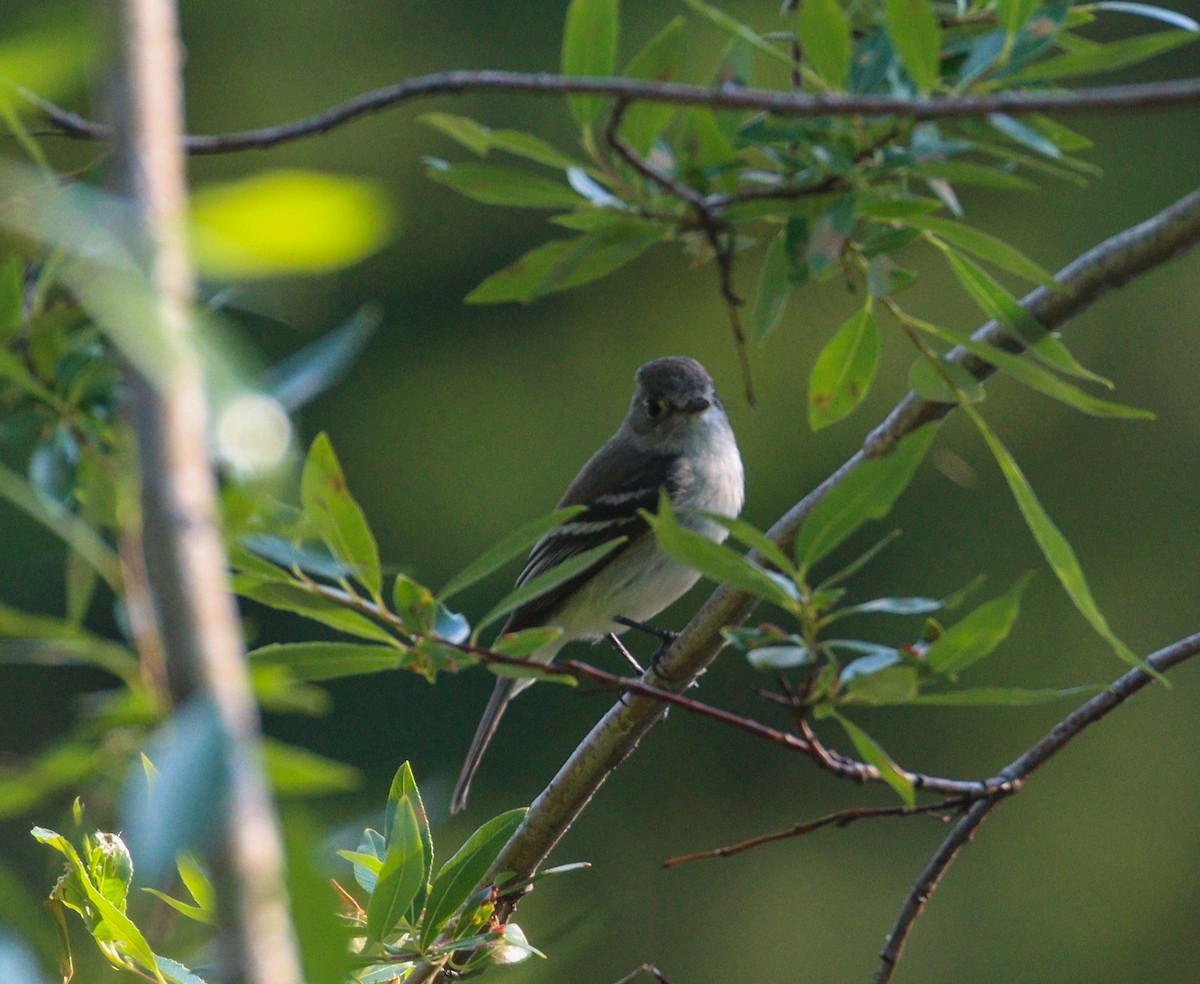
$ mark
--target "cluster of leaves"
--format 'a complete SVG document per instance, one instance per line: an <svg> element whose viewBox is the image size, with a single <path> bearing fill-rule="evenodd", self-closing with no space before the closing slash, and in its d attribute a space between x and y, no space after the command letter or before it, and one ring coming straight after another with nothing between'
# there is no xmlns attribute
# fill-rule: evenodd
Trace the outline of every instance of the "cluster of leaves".
<svg viewBox="0 0 1200 984"><path fill-rule="evenodd" d="M865 398L876 375L881 351L878 313L885 310L918 352L908 383L919 397L962 405L992 452L1037 543L1078 611L1123 660L1137 662L1098 609L1073 550L1046 512L1008 449L970 404L983 399L984 389L966 368L944 357L956 345L1033 390L1089 415L1122 419L1151 419L1153 414L1094 396L1078 383L1113 384L1081 365L1056 335L1049 333L980 262L1020 279L1059 290L1052 276L1012 245L963 223L956 185L1013 191L1032 189L1028 173L1081 181L1096 168L1072 155L1091 146L1086 138L1044 115L919 122L896 117L844 116L790 119L763 114L641 103L607 116L603 98L577 95L567 101L581 132L582 163L526 133L491 130L469 119L437 113L423 120L481 156L497 150L561 172L566 183L524 170L483 163L430 162L429 177L483 203L556 210L552 221L581 234L543 244L474 288L467 302L529 301L609 274L657 243L673 239L700 258L717 256L727 298L733 255L767 241L750 319L751 337L761 341L783 320L792 294L809 282L841 275L864 299L824 346L811 369L808 392L809 423L817 430L847 417ZM1200 25L1176 13L1144 5L1001 0L943 17L929 0L887 0L844 7L836 0L784 5L792 29L763 35L702 0L684 0L701 18L732 36L710 81L716 86L751 85L757 72L788 79L799 92L909 97L1041 88L1128 66L1200 37ZM899 264L900 254L923 245L943 257L968 297L1031 355L1024 359L913 315L896 298L917 276ZM605 75L617 71L618 0L573 0L567 14L561 67L566 75ZM683 78L685 21L677 18L630 60L623 76L669 82ZM1171 29L1102 44L1077 33L1103 11L1134 13L1168 23Z"/></svg>
<svg viewBox="0 0 1200 984"><path fill-rule="evenodd" d="M673 240L701 259L716 250L739 251L769 242L752 318L753 334L762 339L780 322L791 294L809 280L860 275L846 260L866 259L862 275L875 293L899 291L913 276L895 265L895 257L927 233L1037 281L1048 278L1014 250L955 221L963 212L955 186L977 186L1000 191L1032 190L1033 184L1021 171L1083 182L1096 168L1072 155L1091 146L1087 139L1043 115L916 123L895 117L776 118L765 114L641 102L622 110L610 127L605 97L578 94L566 100L581 133L579 150L566 153L530 133L493 129L463 116L427 114L421 120L482 158L496 151L551 170L547 173L495 164L428 159L428 177L484 204L554 211L552 222L579 235L547 242L488 278L467 295L468 303L526 302L607 276L659 243ZM562 53L563 74L672 82L692 78L721 87L765 85L816 93L901 96L986 93L1002 89L1038 88L1128 66L1196 38L1197 25L1187 18L1143 5L1122 5L1173 24L1175 29L1108 43L1093 42L1077 32L1112 5L997 1L941 18L931 0L885 0L844 6L836 0L784 5L790 29L762 34L702 0L684 0L695 14L730 38L713 70L698 77L684 65L688 25L683 17L672 20L622 67L618 61L619 0L574 0L568 7ZM921 220L941 206L955 218ZM631 164L630 154L648 165L653 175Z"/></svg>
<svg viewBox="0 0 1200 984"><path fill-rule="evenodd" d="M890 457L867 462L821 500L804 522L791 555L744 521L704 514L727 528L733 540L756 552L758 560L713 542L681 523L664 496L657 517L648 517L663 550L716 581L747 591L787 613L796 625L790 629L767 622L753 628L726 628L724 636L757 669L775 674L801 671L802 679L793 689L798 707L818 719L835 718L863 759L874 766L910 806L916 796L912 781L871 736L842 713L846 707L909 705L972 706L1021 706L1075 695L1088 688L1038 689L957 686L960 675L993 652L1008 635L1017 618L1027 574L1007 592L978 606L946 629L931 616L955 609L979 582L974 582L947 598L885 597L847 605L845 581L878 554L893 537L886 537L836 573L814 582L812 569L869 520L883 518L910 481L935 435L936 427L928 425L902 441ZM860 639L830 637L829 629L845 617L875 614L926 619L918 636L906 645L893 646Z"/></svg>
<svg viewBox="0 0 1200 984"><path fill-rule="evenodd" d="M406 761L397 772L387 800L383 833L367 828L357 850L337 852L353 864L354 877L364 901L334 882L343 903L343 917L352 934L343 964L355 984L386 984L399 978L416 961L454 962L454 969L463 974L493 963L514 963L540 953L527 942L519 926L493 917L504 874L484 882L497 857L527 811L511 810L484 823L435 871L432 835L411 769ZM156 954L128 910L134 870L131 854L120 834L97 831L84 835L78 850L65 835L37 826L31 831L35 839L59 852L65 858L65 872L56 883L47 904L59 934L62 980L70 981L75 969L65 912L74 911L111 966L161 984L204 984L203 979L179 961ZM184 901L150 887L142 888L184 917L207 927L218 923L215 889L208 874L190 853L177 858L177 872L191 899ZM587 867L576 863L545 870L537 878ZM531 882L503 886L505 894L524 892ZM75 826L81 826L82 806L75 801Z"/></svg>

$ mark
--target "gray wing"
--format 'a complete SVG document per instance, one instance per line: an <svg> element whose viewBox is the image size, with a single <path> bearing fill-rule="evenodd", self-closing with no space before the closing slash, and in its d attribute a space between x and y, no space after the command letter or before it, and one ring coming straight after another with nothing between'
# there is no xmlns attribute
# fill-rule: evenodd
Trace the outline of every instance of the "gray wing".
<svg viewBox="0 0 1200 984"><path fill-rule="evenodd" d="M647 524L638 510L656 511L661 488L674 494L676 457L633 450L624 442L619 453L614 449L615 437L603 446L584 467L558 503L558 508L581 505L587 509L567 523L551 531L537 543L516 582L519 586L570 558L620 536L627 536L626 543L577 576L514 611L505 626L504 632L544 625L580 584L611 563L642 536L651 535Z"/></svg>

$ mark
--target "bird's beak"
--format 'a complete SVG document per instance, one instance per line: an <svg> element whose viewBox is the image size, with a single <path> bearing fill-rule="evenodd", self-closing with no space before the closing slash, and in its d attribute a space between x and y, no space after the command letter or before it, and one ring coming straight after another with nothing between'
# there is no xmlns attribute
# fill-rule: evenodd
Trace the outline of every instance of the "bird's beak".
<svg viewBox="0 0 1200 984"><path fill-rule="evenodd" d="M709 408L713 404L709 398L701 396L695 396L686 401L680 409L685 413L690 414L697 414Z"/></svg>

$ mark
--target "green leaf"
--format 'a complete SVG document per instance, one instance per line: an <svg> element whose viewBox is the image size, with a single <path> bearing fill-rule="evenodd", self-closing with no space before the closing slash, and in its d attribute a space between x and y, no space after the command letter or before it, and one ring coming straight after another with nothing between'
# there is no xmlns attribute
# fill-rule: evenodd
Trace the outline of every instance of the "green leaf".
<svg viewBox="0 0 1200 984"><path fill-rule="evenodd" d="M1028 481L1014 458L975 409L968 404L963 404L963 408L983 436L1001 469L1020 510L1051 568L1076 607L1098 635L1105 639L1121 659L1133 665L1142 666L1142 661L1114 634L1097 605L1072 547L1045 511Z"/></svg>
<svg viewBox="0 0 1200 984"><path fill-rule="evenodd" d="M262 376L261 385L289 412L299 410L339 381L377 329L382 319L381 309L374 305L364 305L340 326L267 370Z"/></svg>
<svg viewBox="0 0 1200 984"><path fill-rule="evenodd" d="M510 129L494 130L466 117L443 113L428 113L418 117L419 121L439 131L480 156L484 156L491 150L495 149L549 166L563 169L578 166L578 162L534 135Z"/></svg>
<svg viewBox="0 0 1200 984"><path fill-rule="evenodd" d="M378 547L362 509L350 494L343 472L327 435L321 432L314 440L304 465L301 481L301 496L305 517L337 559L352 569L375 598L381 593L382 581Z"/></svg>
<svg viewBox="0 0 1200 984"><path fill-rule="evenodd" d="M668 229L633 220L602 226L576 239L550 241L526 253L511 265L489 276L465 297L466 302L476 304L510 302L528 303L542 295L579 286L608 275L631 261L668 234Z"/></svg>
<svg viewBox="0 0 1200 984"><path fill-rule="evenodd" d="M988 115L988 122L998 131L1015 142L1035 152L1053 159L1059 159L1064 155L1055 143L1011 116L999 113L993 113Z"/></svg>
<svg viewBox="0 0 1200 984"><path fill-rule="evenodd" d="M990 654L1008 635L1018 616L1021 596L1030 575L1026 574L1020 578L1006 594L981 605L945 631L926 651L925 657L930 669L939 674L954 677Z"/></svg>
<svg viewBox="0 0 1200 984"><path fill-rule="evenodd" d="M882 518L907 486L937 433L937 427L925 425L906 437L885 457L868 459L852 471L820 500L805 519L797 537L795 553L799 563L808 568L827 555L868 520Z"/></svg>
<svg viewBox="0 0 1200 984"><path fill-rule="evenodd" d="M929 0L884 0L884 15L888 33L904 67L922 93L928 93L939 79L941 32Z"/></svg>
<svg viewBox="0 0 1200 984"><path fill-rule="evenodd" d="M395 640L386 630L363 615L297 584L266 581L251 575L236 575L233 580L234 590L244 597L273 608L292 612L345 633L380 642L389 643Z"/></svg>
<svg viewBox="0 0 1200 984"><path fill-rule="evenodd" d="M1130 66L1197 39L1200 35L1188 30L1159 32L1111 42L1079 51L1067 53L1029 66L1006 78L1006 83L1014 85L1028 82L1054 80L1072 76L1096 74Z"/></svg>
<svg viewBox="0 0 1200 984"><path fill-rule="evenodd" d="M937 211L943 206L935 199L920 197L892 197L875 199L859 196L855 202L855 214L861 217L885 220L906 220L911 217Z"/></svg>
<svg viewBox="0 0 1200 984"><path fill-rule="evenodd" d="M202 908L176 899L161 891L144 886L141 890L152 895L186 917L202 924L211 925L215 924L215 913L206 911Z"/></svg>
<svg viewBox="0 0 1200 984"><path fill-rule="evenodd" d="M38 493L23 476L0 464L0 496L48 529L62 540L116 590L120 589L121 582L120 565L115 551L92 526L63 506Z"/></svg>
<svg viewBox="0 0 1200 984"><path fill-rule="evenodd" d="M909 173L930 179L943 179L953 183L997 190L1032 191L1038 187L1026 179L1001 168L975 163L956 161L923 161L909 169Z"/></svg>
<svg viewBox="0 0 1200 984"><path fill-rule="evenodd" d="M390 851L398 815L406 804L411 806L417 818L423 853L423 864L424 876L406 916L410 925L415 926L424 902L425 894L432 871L434 853L432 837L426 812L409 762L405 761L397 771L390 788L385 816L385 833Z"/></svg>
<svg viewBox="0 0 1200 984"><path fill-rule="evenodd" d="M492 644L491 649L502 655L519 658L527 658L562 635L564 629L554 626L525 629L515 633L507 633L503 635Z"/></svg>
<svg viewBox="0 0 1200 984"><path fill-rule="evenodd" d="M181 879L197 905L204 910L210 912L215 912L216 902L216 894L210 877L194 856L185 852L177 860L177 868Z"/></svg>
<svg viewBox="0 0 1200 984"><path fill-rule="evenodd" d="M782 317L792 290L791 279L791 263L788 256L788 236L785 228L772 240L766 251L750 320L752 336L757 342L762 342L778 324Z"/></svg>
<svg viewBox="0 0 1200 984"><path fill-rule="evenodd" d="M930 216L916 216L905 221L905 225L934 233L943 239L1003 269L1036 283L1061 289L1051 274L1035 263L1014 247L993 236L951 220Z"/></svg>
<svg viewBox="0 0 1200 984"><path fill-rule="evenodd" d="M393 209L379 186L361 178L298 170L272 170L228 183L200 187L191 194L191 217L194 259L204 275L218 279L248 279L289 274L326 272L350 266L384 246L394 226Z"/></svg>
<svg viewBox="0 0 1200 984"><path fill-rule="evenodd" d="M790 56L764 39L760 34L723 11L701 0L683 0L687 5L722 30L727 32L740 39L753 48L786 65L791 66Z"/></svg>
<svg viewBox="0 0 1200 984"><path fill-rule="evenodd" d="M729 517L705 511L699 511L699 515L718 524L728 530L733 538L745 546L758 552L767 561L789 576L795 575L797 570L794 564L784 551L762 532L744 520L734 517Z"/></svg>
<svg viewBox="0 0 1200 984"><path fill-rule="evenodd" d="M262 744L263 763L268 778L277 796L302 798L353 791L361 785L361 773L354 767L317 754L306 749L266 738Z"/></svg>
<svg viewBox="0 0 1200 984"><path fill-rule="evenodd" d="M935 241L948 261L956 277L978 306L1016 338L1026 344L1032 355L1059 371L1100 383L1112 389L1112 383L1083 367L1051 332L1017 302L1015 298L975 263L946 244Z"/></svg>
<svg viewBox="0 0 1200 984"><path fill-rule="evenodd" d="M1012 40L1020 29L1040 6L1042 0L997 0L999 19L1007 38L1006 45L1011 45Z"/></svg>
<svg viewBox="0 0 1200 984"><path fill-rule="evenodd" d="M626 77L661 82L677 82L682 69L685 43L684 36L685 18L675 17L631 59L622 74ZM646 155L670 122L676 110L673 105L638 102L629 107L622 120L621 133L632 148L641 155Z"/></svg>
<svg viewBox="0 0 1200 984"><path fill-rule="evenodd" d="M15 657L0 653L0 662L23 662L46 665L90 665L111 673L136 689L141 684L141 667L135 655L124 647L87 631L74 624L57 618L25 612L0 604L0 638L20 639L23 651Z"/></svg>
<svg viewBox="0 0 1200 984"><path fill-rule="evenodd" d="M387 853L378 874L376 886L367 904L367 932L370 939L380 942L390 936L404 918L426 881L425 851L419 822L411 800L405 798L398 803L394 821L389 832Z"/></svg>
<svg viewBox="0 0 1200 984"><path fill-rule="evenodd" d="M176 961L156 954L155 959L157 970L162 973L171 984L206 984L205 980L192 972L188 968Z"/></svg>
<svg viewBox="0 0 1200 984"><path fill-rule="evenodd" d="M661 549L670 557L693 568L717 583L727 584L790 610L796 605L796 587L790 580L773 574L739 554L684 526L677 519L666 490L661 493L657 516L642 512L652 528Z"/></svg>
<svg viewBox="0 0 1200 984"><path fill-rule="evenodd" d="M867 394L878 365L880 338L875 320L869 305L846 320L820 354L813 367L809 385L808 408L810 426L816 431L841 419L851 412Z"/></svg>
<svg viewBox="0 0 1200 984"><path fill-rule="evenodd" d="M903 772L880 745L867 733L857 725L837 713L833 715L846 732L861 758L878 769L882 779L896 791L907 806L915 806L915 791L912 781Z"/></svg>
<svg viewBox="0 0 1200 984"><path fill-rule="evenodd" d="M837 613L838 617L854 614L888 614L902 616L929 614L939 611L945 606L943 600L924 597L885 597L840 609Z"/></svg>
<svg viewBox="0 0 1200 984"><path fill-rule="evenodd" d="M853 703L870 704L902 703L915 697L918 692L918 671L914 666L893 665L871 673L859 673L850 678L847 688L849 697Z"/></svg>
<svg viewBox="0 0 1200 984"><path fill-rule="evenodd" d="M833 88L840 91L844 89L851 65L852 51L851 34L848 20L838 0L803 0L797 21L797 34L804 57L821 77Z"/></svg>
<svg viewBox="0 0 1200 984"><path fill-rule="evenodd" d="M1035 363L991 345L980 343L906 314L903 319L918 330L951 344L962 346L966 351L990 363L1000 371L1043 394L1090 415L1109 418L1151 420L1155 415L1151 412L1096 398L1075 386L1061 379Z"/></svg>
<svg viewBox="0 0 1200 984"><path fill-rule="evenodd" d="M151 973L160 984L166 984L157 967L154 954L136 925L111 901L100 892L92 882L80 856L66 838L52 830L36 826L30 831L36 840L57 850L66 857L69 868L99 918L97 925L88 927L95 937L115 944L145 970Z"/></svg>
<svg viewBox="0 0 1200 984"><path fill-rule="evenodd" d="M434 880L428 896L425 919L422 928L422 945L427 947L446 922L471 895L528 811L523 808L503 813L480 826L442 867Z"/></svg>
<svg viewBox="0 0 1200 984"><path fill-rule="evenodd" d="M558 510L524 525L505 536L450 580L437 595L438 601L443 601L485 578L516 557L524 553L551 531L586 510L586 506L575 506Z"/></svg>
<svg viewBox="0 0 1200 984"><path fill-rule="evenodd" d="M562 74L570 76L609 76L615 72L619 27L619 6L617 0L571 0L566 15L561 62ZM606 102L602 97L576 95L568 97L568 105L572 114L581 127L588 128L597 120Z"/></svg>
<svg viewBox="0 0 1200 984"><path fill-rule="evenodd" d="M916 359L910 370L907 382L910 389L920 397L934 402L953 403L958 401L960 393L971 402L978 402L985 398L986 392L982 384L969 370L940 356L933 360L923 355Z"/></svg>
<svg viewBox="0 0 1200 984"><path fill-rule="evenodd" d="M568 559L519 586L492 608L477 625L475 631L476 636L484 628L520 606L547 593L560 585L585 572L611 553L624 545L628 538L623 536L616 538Z"/></svg>
<svg viewBox="0 0 1200 984"><path fill-rule="evenodd" d="M554 180L520 170L493 165L468 163L454 164L435 158L427 158L426 176L431 180L448 187L471 199L485 204L529 208L573 208L581 202L579 196L567 186Z"/></svg>
<svg viewBox="0 0 1200 984"><path fill-rule="evenodd" d="M23 323L23 303L25 280L25 265L17 254L10 254L0 265L0 344L7 343L17 332Z"/></svg>
<svg viewBox="0 0 1200 984"><path fill-rule="evenodd" d="M1033 689L994 687L983 687L954 691L926 693L902 701L901 703L933 706L1029 706L1094 693L1100 688L1092 686L1078 686L1059 689Z"/></svg>
<svg viewBox="0 0 1200 984"><path fill-rule="evenodd" d="M251 651L248 655L253 664L285 667L290 677L296 680L321 681L395 670L404 668L407 662L407 653L394 647L361 643L337 642L307 642L297 643L270 644Z"/></svg>

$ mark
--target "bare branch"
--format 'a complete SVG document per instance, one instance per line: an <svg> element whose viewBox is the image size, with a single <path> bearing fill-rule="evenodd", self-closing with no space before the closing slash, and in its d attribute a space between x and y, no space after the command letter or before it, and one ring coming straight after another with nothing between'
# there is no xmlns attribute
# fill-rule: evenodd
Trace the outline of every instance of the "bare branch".
<svg viewBox="0 0 1200 984"><path fill-rule="evenodd" d="M728 857L770 843L803 836L828 826L844 827L860 820L887 817L905 817L924 814L945 814L962 809L972 801L961 798L910 807L903 805L881 807L853 808L834 812L811 821L802 822L786 830L758 836L730 845L674 857L663 862L663 867L672 868L691 861Z"/></svg>
<svg viewBox="0 0 1200 984"><path fill-rule="evenodd" d="M977 801L966 813L939 847L906 896L883 950L873 979L875 984L888 984L914 923L952 861L1005 794L1001 793ZM1099 721L1115 708L1154 681L1155 677L1142 668L1134 668L1119 678L1111 685L1054 726L1048 734L1000 773L1015 783L1021 783L1037 768L1062 749L1087 727ZM1146 658L1145 663L1153 672L1161 674L1200 653L1200 632L1157 651Z"/></svg>
<svg viewBox="0 0 1200 984"><path fill-rule="evenodd" d="M285 898L282 842L258 757L259 719L246 672L240 626L226 574L226 559L217 520L215 482L208 456L206 425L208 415L199 359L191 338L190 305L194 287L185 236L186 190L182 141L183 100L177 14L173 0L123 0L123 106L115 127L123 157L125 185L140 222L154 295L153 323L144 328L159 335L172 357L163 361L161 375L151 379L131 367L128 371L128 407L138 441L146 579L153 588L154 611L165 658L167 684L174 701L211 701L221 725L227 757L228 805L224 812L215 857L236 945L235 976L252 984L301 984L302 974Z"/></svg>
<svg viewBox="0 0 1200 984"><path fill-rule="evenodd" d="M1038 112L1071 113L1099 110L1111 112L1162 109L1200 103L1200 77L1124 86L1085 88L1069 91L1013 91L990 94L933 98L792 93L750 88L721 88L620 78L571 77L547 73L523 73L493 70L455 70L411 78L359 94L310 117L272 126L222 134L185 136L182 143L189 154L217 154L267 148L321 134L358 118L428 97L475 92L503 92L533 95L596 94L632 100L768 112L793 118L858 115L896 115L915 120L986 115L997 112L1015 115ZM22 95L39 108L65 137L97 141L112 140L111 129L58 106L24 89Z"/></svg>

